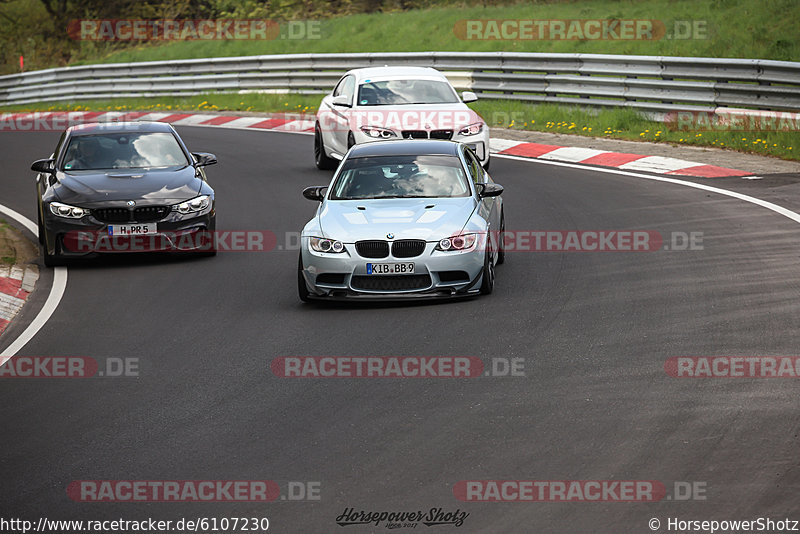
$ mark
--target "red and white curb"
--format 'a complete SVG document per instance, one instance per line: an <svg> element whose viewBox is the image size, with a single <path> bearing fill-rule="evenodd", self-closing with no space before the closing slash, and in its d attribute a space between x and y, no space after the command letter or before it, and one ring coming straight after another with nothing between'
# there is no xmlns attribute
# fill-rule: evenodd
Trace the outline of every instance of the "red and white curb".
<svg viewBox="0 0 800 534"><path fill-rule="evenodd" d="M200 126L236 129L254 129L302 133L314 132L315 116L296 113L278 113L259 116L249 116L191 113L145 112L37 112L33 113L0 113L0 131L18 131L63 130L70 126L92 122L133 121L153 121L169 123L178 126ZM754 173L668 157L613 152L587 148L569 147L493 138L490 146L492 153L564 162L575 163L662 174L712 178L717 177L748 176Z"/></svg>
<svg viewBox="0 0 800 534"><path fill-rule="evenodd" d="M548 160L611 167L625 170L650 172L659 174L704 177L749 176L754 173L683 160L675 158L624 153L620 153L580 147L567 147L501 139L491 139L492 152L497 154L518 156Z"/></svg>
<svg viewBox="0 0 800 534"><path fill-rule="evenodd" d="M8 266L0 267L0 335L5 330L13 318L17 315L24 305L28 297L33 290L39 275L38 268L34 265L29 265L24 268L17 266Z"/></svg>

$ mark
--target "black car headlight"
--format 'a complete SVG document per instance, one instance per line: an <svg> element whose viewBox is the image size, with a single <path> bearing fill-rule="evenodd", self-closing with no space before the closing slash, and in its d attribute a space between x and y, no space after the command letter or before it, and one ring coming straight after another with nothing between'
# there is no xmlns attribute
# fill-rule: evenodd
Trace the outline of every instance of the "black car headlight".
<svg viewBox="0 0 800 534"><path fill-rule="evenodd" d="M51 202L49 206L51 213L59 217L74 219L79 219L90 214L90 210L65 204L58 202Z"/></svg>
<svg viewBox="0 0 800 534"><path fill-rule="evenodd" d="M183 214L185 214L204 211L210 205L211 199L209 195L202 195L183 202L179 204L173 205L173 210Z"/></svg>
<svg viewBox="0 0 800 534"><path fill-rule="evenodd" d="M438 242L435 248L436 250L448 252L449 251L460 251L472 249L477 241L478 234L464 234L442 239Z"/></svg>
<svg viewBox="0 0 800 534"><path fill-rule="evenodd" d="M360 128L363 133L372 138L381 139L387 139L398 136L393 130L385 128L368 126L363 126Z"/></svg>
<svg viewBox="0 0 800 534"><path fill-rule="evenodd" d="M318 252L331 253L340 253L344 252L344 244L337 240L315 237L309 237L309 244L311 249Z"/></svg>
<svg viewBox="0 0 800 534"><path fill-rule="evenodd" d="M479 121L478 123L474 123L464 127L459 130L459 135L468 136L477 135L483 131L484 123Z"/></svg>

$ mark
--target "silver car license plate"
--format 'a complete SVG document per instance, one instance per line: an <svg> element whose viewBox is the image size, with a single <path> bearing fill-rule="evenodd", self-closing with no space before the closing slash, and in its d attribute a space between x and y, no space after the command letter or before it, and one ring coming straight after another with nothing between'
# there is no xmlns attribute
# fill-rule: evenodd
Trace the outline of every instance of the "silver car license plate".
<svg viewBox="0 0 800 534"><path fill-rule="evenodd" d="M403 262L405 263L366 263L367 275L380 275L403 274L414 274L414 263Z"/></svg>

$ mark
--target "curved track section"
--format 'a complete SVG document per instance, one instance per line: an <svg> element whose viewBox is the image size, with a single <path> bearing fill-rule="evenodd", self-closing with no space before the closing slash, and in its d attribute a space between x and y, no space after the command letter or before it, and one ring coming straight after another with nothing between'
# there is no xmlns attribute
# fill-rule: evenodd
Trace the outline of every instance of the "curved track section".
<svg viewBox="0 0 800 534"><path fill-rule="evenodd" d="M338 529L336 518L346 509L385 511L443 509L468 511L464 532L644 532L649 518L722 519L781 516L796 509L798 419L795 382L784 379L671 379L663 365L673 355L796 355L800 267L797 262L797 223L763 208L708 191L579 168L497 158L491 175L506 188L506 223L508 230L655 230L667 238L674 232L702 232L702 250L660 250L642 253L514 252L499 269L494 295L476 300L422 305L302 306L295 293L296 251L228 252L209 259L115 258L72 267L63 302L24 351L27 355L139 359L139 378L97 378L81 380L1 380L3 447L0 494L4 516L86 519L267 516L277 532L329 532ZM192 149L216 152L221 163L208 171L217 192L220 230L272 230L283 245L287 233L298 232L314 209L300 194L303 186L328 183L329 175L312 168L312 137L259 132L182 128L181 134ZM75 503L64 492L71 481L82 480L267 480L321 482L320 501L253 503ZM524 358L524 377L484 377L473 379L280 379L269 371L273 357L290 356L475 356L481 358ZM453 497L454 484L471 479L580 480L660 480L671 494L675 480L705 483L705 500L646 503L464 503ZM36 213L29 162L52 150L56 133L0 134L7 167L1 186L3 203L31 218ZM350 528L361 533L386 528L382 525Z"/></svg>

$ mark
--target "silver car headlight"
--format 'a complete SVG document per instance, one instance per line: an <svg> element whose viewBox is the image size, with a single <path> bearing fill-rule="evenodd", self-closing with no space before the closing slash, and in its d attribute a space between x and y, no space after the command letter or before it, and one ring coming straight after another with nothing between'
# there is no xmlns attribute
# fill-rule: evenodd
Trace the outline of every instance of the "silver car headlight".
<svg viewBox="0 0 800 534"><path fill-rule="evenodd" d="M58 202L51 202L49 206L51 213L59 217L67 218L78 219L90 214L90 210L83 208L72 206Z"/></svg>
<svg viewBox="0 0 800 534"><path fill-rule="evenodd" d="M385 128L368 126L363 126L359 129L366 135L372 138L381 139L387 139L398 136L393 130Z"/></svg>
<svg viewBox="0 0 800 534"><path fill-rule="evenodd" d="M209 206L211 199L209 195L202 195L172 206L174 210L184 214L203 211Z"/></svg>
<svg viewBox="0 0 800 534"><path fill-rule="evenodd" d="M340 253L344 252L344 244L337 240L315 237L310 237L309 242L311 249L318 252L331 253Z"/></svg>
<svg viewBox="0 0 800 534"><path fill-rule="evenodd" d="M469 250L473 248L477 242L478 234L464 234L455 236L447 238L441 239L438 243L435 249L441 251L460 251Z"/></svg>
<svg viewBox="0 0 800 534"><path fill-rule="evenodd" d="M464 127L459 130L459 135L468 136L477 135L483 131L484 123L479 121L478 123L474 123Z"/></svg>

